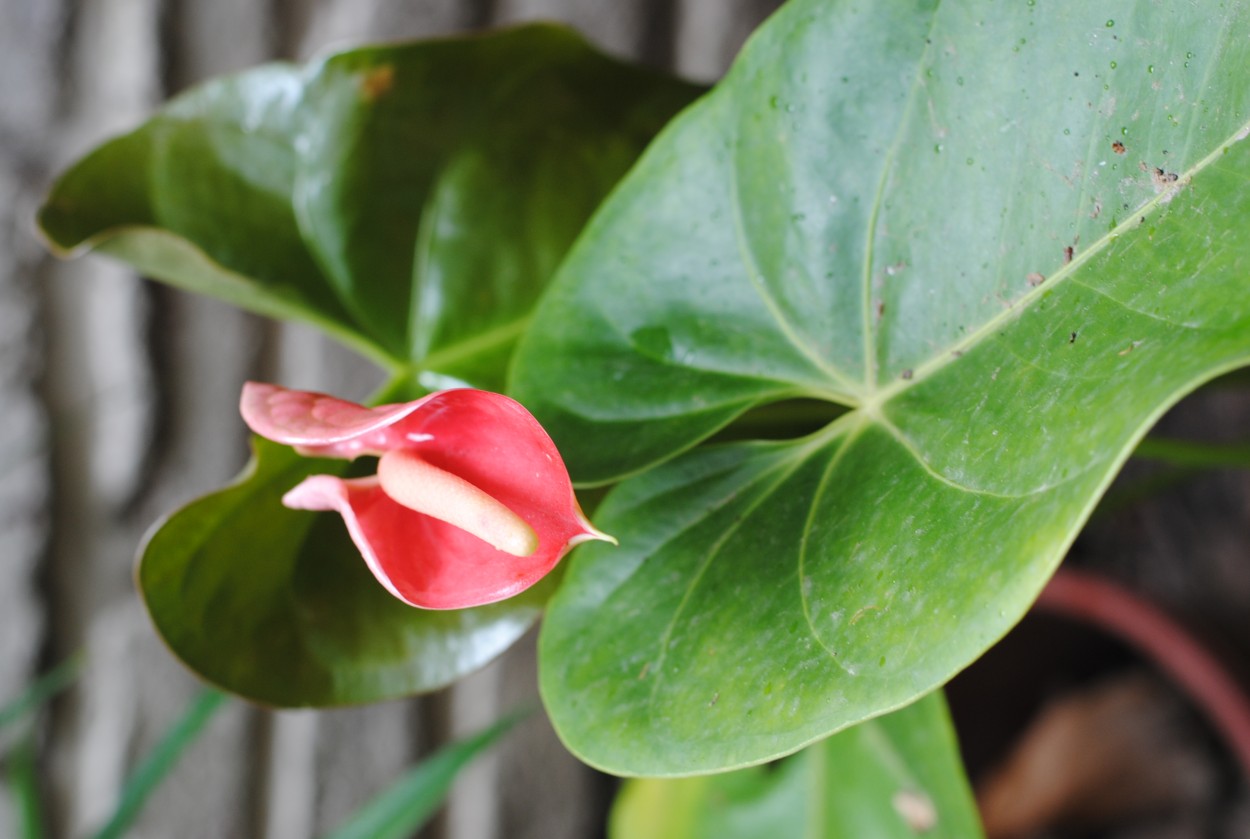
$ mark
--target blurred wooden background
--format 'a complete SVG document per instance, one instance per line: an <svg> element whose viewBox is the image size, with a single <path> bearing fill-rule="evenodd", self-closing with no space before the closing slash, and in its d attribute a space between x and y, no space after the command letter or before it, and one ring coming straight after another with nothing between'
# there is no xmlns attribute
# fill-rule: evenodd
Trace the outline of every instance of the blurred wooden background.
<svg viewBox="0 0 1250 839"><path fill-rule="evenodd" d="M234 409L242 381L258 378L363 397L379 379L366 365L304 328L277 326L219 304L157 287L98 257L61 264L47 256L35 237L32 216L49 181L61 167L106 137L138 125L163 99L199 81L273 59L298 59L367 40L421 38L534 19L566 20L607 50L703 80L718 78L750 31L780 2L769 0L186 0L0 0L0 419L0 704L14 696L39 672L76 651L85 652L87 668L78 686L54 707L40 743L48 813L54 837L80 836L106 818L125 775L183 709L197 685L154 636L130 577L141 534L160 516L230 479L246 460L246 435ZM305 839L328 831L412 762L446 740L495 719L502 710L536 698L532 635L499 662L441 695L365 708L322 712L270 712L235 702L219 715L143 814L134 837ZM535 718L463 778L445 815L423 835L445 839L578 839L600 835L611 784L568 757L541 718ZM10 798L0 787L0 836L16 828Z"/></svg>

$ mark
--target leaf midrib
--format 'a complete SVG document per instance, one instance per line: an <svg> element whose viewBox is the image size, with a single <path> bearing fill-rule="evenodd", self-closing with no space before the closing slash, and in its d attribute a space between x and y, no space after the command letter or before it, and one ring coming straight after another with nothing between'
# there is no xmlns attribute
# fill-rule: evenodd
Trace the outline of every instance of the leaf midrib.
<svg viewBox="0 0 1250 839"><path fill-rule="evenodd" d="M1142 218L1150 215L1192 185L1193 178L1222 157L1227 149L1250 136L1250 121L1247 121L1203 158L1182 173L1172 188L1164 189L1126 215L1123 221L1093 242L1041 284L1027 292L1002 311L962 338L915 366L909 379L898 379L865 397L857 409L877 414L886 403L935 375L1032 307L1034 303L1063 283L1120 237L1138 228Z"/></svg>

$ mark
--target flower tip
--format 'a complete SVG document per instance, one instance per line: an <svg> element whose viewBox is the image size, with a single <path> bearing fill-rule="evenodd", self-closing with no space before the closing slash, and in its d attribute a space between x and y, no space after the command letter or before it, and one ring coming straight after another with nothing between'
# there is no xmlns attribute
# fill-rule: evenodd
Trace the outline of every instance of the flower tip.
<svg viewBox="0 0 1250 839"><path fill-rule="evenodd" d="M577 514L582 528L582 532L569 541L569 548L589 541L604 541L619 547L619 541L613 536L598 529L578 509Z"/></svg>

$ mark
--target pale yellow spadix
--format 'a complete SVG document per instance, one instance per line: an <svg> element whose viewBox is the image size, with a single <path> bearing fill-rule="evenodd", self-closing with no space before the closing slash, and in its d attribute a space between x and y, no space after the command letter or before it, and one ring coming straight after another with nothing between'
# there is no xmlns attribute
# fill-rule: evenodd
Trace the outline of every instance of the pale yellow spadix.
<svg viewBox="0 0 1250 839"><path fill-rule="evenodd" d="M519 557L529 556L537 550L539 543L535 531L521 518L504 505L472 484L421 459L415 452L405 449L397 449L384 453L379 460L377 474L381 488L391 499L407 508L453 525L481 539L500 551Z"/></svg>

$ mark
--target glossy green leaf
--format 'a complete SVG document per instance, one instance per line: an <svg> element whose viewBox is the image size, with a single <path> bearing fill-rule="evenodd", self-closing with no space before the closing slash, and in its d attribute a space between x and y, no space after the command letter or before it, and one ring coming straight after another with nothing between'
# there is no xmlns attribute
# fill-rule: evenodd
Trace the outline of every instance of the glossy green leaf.
<svg viewBox="0 0 1250 839"><path fill-rule="evenodd" d="M304 458L287 448L256 438L256 457L235 485L195 501L155 527L142 551L137 580L157 630L178 657L206 680L251 699L276 706L323 706L383 700L442 687L491 660L518 639L539 615L557 574L515 598L483 607L449 612L413 609L390 595L369 572L338 516L284 509L280 496L310 474L344 474L344 462Z"/></svg>
<svg viewBox="0 0 1250 839"><path fill-rule="evenodd" d="M301 68L275 64L206 84L179 98L141 128L96 150L63 176L39 214L43 231L58 249L100 248L158 278L268 315L308 319L377 359L499 389L504 364L539 292L590 213L666 120L699 91L690 85L600 56L571 31L551 26L531 26L480 37L358 49Z"/></svg>
<svg viewBox="0 0 1250 839"><path fill-rule="evenodd" d="M625 482L597 512L596 524L621 537L621 549L593 546L578 554L545 622L541 645L543 694L558 731L581 758L619 773L674 774L730 768L777 757L933 690L998 639L1026 610L1136 441L1166 408L1201 382L1250 361L1250 142L1250 3L1208 8L1185 3L865 3L795 0L757 32L724 82L665 131L594 219L568 258L518 353L514 389L552 433L576 480L605 481L668 462ZM794 397L817 398L848 412L803 439L689 449L751 408Z"/></svg>
<svg viewBox="0 0 1250 839"><path fill-rule="evenodd" d="M772 837L804 837L808 839L913 839L919 835L933 839L974 839L982 833L941 694L933 694L904 709L844 731L770 767L753 767L724 774L675 779L637 779L626 782L616 800L609 824L609 839L768 839Z"/></svg>
<svg viewBox="0 0 1250 839"><path fill-rule="evenodd" d="M411 769L384 791L355 813L325 839L406 839L424 826L440 806L461 771L477 756L496 742L518 722L521 717L509 716L480 732L449 745Z"/></svg>

